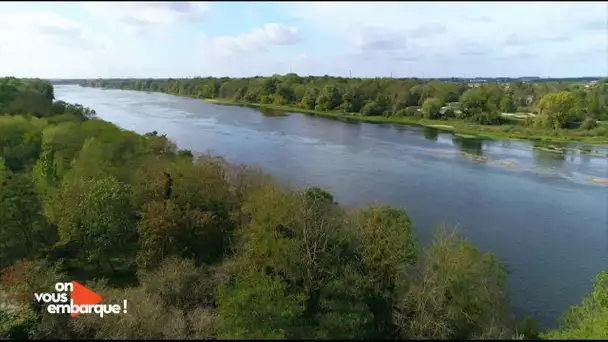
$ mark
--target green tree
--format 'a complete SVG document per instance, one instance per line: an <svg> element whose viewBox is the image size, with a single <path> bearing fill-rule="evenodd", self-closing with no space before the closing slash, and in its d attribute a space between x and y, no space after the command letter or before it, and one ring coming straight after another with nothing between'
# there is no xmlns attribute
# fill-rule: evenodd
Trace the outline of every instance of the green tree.
<svg viewBox="0 0 608 342"><path fill-rule="evenodd" d="M110 303L119 303L128 297L129 307L127 314L113 315L106 315L102 318L97 315L82 315L75 319L71 319L68 323L78 339L122 339L145 340L159 340L170 339L183 340L189 337L189 325L192 314L178 309L164 306L162 300L158 296L145 291L140 287L126 289L117 291L99 282L91 282L83 284L95 290L106 301ZM215 338L212 335L205 338Z"/></svg>
<svg viewBox="0 0 608 342"><path fill-rule="evenodd" d="M432 244L424 249L417 271L412 272L403 289L403 294L396 306L397 312L395 319L402 338L419 339L461 339L484 338L504 338L511 335L506 292L505 287L506 271L493 255L488 253L483 254L476 248L465 241L452 230L441 228L436 234Z"/></svg>
<svg viewBox="0 0 608 342"><path fill-rule="evenodd" d="M34 185L29 174L25 173L14 173L8 170L0 157L0 268L8 266L19 259L38 255L45 248L52 244L56 238L52 229L47 224L41 213L41 204L35 190Z"/></svg>
<svg viewBox="0 0 608 342"><path fill-rule="evenodd" d="M538 125L543 127L558 130L556 129L564 128L570 125L578 119L577 102L575 97L571 92L563 91L565 92L554 93L550 93L543 96L538 105L536 123Z"/></svg>
<svg viewBox="0 0 608 342"><path fill-rule="evenodd" d="M456 117L463 119L469 118L481 113L487 111L486 105L487 103L488 97L484 90L480 87L477 87L470 89L463 93L460 99L461 107L461 113Z"/></svg>
<svg viewBox="0 0 608 342"><path fill-rule="evenodd" d="M500 101L500 110L505 113L514 113L516 109L515 104L512 99L512 96L509 94L505 94Z"/></svg>
<svg viewBox="0 0 608 342"><path fill-rule="evenodd" d="M441 105L441 103L438 99L434 98L427 98L424 102L421 109L423 114L425 118L430 119L438 119L440 115Z"/></svg>
<svg viewBox="0 0 608 342"><path fill-rule="evenodd" d="M602 271L596 277L594 281L592 293L582 299L581 305L571 307L561 320L559 329L551 330L541 334L542 339L576 340L581 339L608 339L608 271Z"/></svg>
<svg viewBox="0 0 608 342"><path fill-rule="evenodd" d="M315 110L321 111L325 111L332 110L339 106L342 101L342 90L334 85L325 85L322 89L316 101Z"/></svg>
<svg viewBox="0 0 608 342"><path fill-rule="evenodd" d="M237 280L234 286L220 288L219 293L218 324L219 339L281 339L290 338L290 334L297 325L297 318L303 311L304 307L303 303L304 299L302 295L289 295L286 288L279 278L258 273L252 273L243 276Z"/></svg>
<svg viewBox="0 0 608 342"><path fill-rule="evenodd" d="M359 278L352 249L354 242L354 236L346 231L344 225L347 219L330 194L320 189L312 188L300 193L285 190L275 184L269 184L252 190L247 196L242 208L244 214L248 216L246 228L241 231L238 237L240 242L235 260L236 269L232 274L237 274L254 270L268 275L280 277L288 286L290 293L304 298L304 307L298 327L292 334L293 338L360 338L370 323L370 313L362 299L362 294L359 288L350 288L344 285L353 283ZM349 265L350 259L354 264Z"/></svg>
<svg viewBox="0 0 608 342"><path fill-rule="evenodd" d="M157 268L150 271L140 271L138 275L139 283L142 289L146 292L158 297L162 302L165 307L181 309L188 311L192 311L198 308L205 308L209 309L214 308L217 303L217 287L216 280L212 271L209 267L201 266L196 266L193 260L181 259L174 257L167 256Z"/></svg>
<svg viewBox="0 0 608 342"><path fill-rule="evenodd" d="M386 338L393 337L395 329L392 318L393 306L396 299L396 293L399 283L399 276L415 264L417 259L417 245L411 222L403 209L387 206L378 206L365 209L360 214L360 246L362 274L361 280L365 282L362 286L367 296L366 303L373 315L374 329L378 337Z"/></svg>
<svg viewBox="0 0 608 342"><path fill-rule="evenodd" d="M581 124L580 128L584 130L590 130L596 127L597 127L597 122L594 118L588 117L581 123Z"/></svg>
<svg viewBox="0 0 608 342"><path fill-rule="evenodd" d="M301 101L302 106L306 109L313 110L314 110L316 106L316 102L319 95L319 93L318 89L313 87L309 87L304 94Z"/></svg>
<svg viewBox="0 0 608 342"><path fill-rule="evenodd" d="M169 198L179 209L178 213L179 217L177 235L176 240L179 244L180 255L205 263L212 263L217 261L223 256L228 243L228 239L234 228L235 223L232 217L232 213L235 209L236 200L231 192L223 169L217 161L207 160L202 160L194 164L179 160L172 164L169 173L172 179L172 189Z"/></svg>
<svg viewBox="0 0 608 342"><path fill-rule="evenodd" d="M7 311L0 308L0 339L13 340L26 340L35 339L38 335L37 329L38 325L38 316L29 308L24 308L17 311Z"/></svg>
<svg viewBox="0 0 608 342"><path fill-rule="evenodd" d="M61 338L73 338L70 333L65 319L67 315L53 315L48 313L42 303L37 302L32 294L37 293L53 292L55 283L69 281L59 264L52 264L45 260L21 260L2 270L0 281L0 301L2 305L8 304L7 316L0 318L0 337L3 331L11 337L38 339Z"/></svg>
<svg viewBox="0 0 608 342"><path fill-rule="evenodd" d="M40 154L42 141L41 132L46 124L44 121L35 118L31 119L19 116L13 117L10 116L0 117L0 158L3 158L6 166L13 171L20 171L29 169L36 161Z"/></svg>
<svg viewBox="0 0 608 342"><path fill-rule="evenodd" d="M132 250L131 245L134 241L135 231L135 216L130 201L130 196L128 188L119 182L113 177L98 179L85 179L79 178L65 183L63 187L61 208L62 216L59 227L60 238L63 244L72 241L82 244L88 260L96 262L104 262L113 269L112 259L119 257L127 257Z"/></svg>
<svg viewBox="0 0 608 342"><path fill-rule="evenodd" d="M143 269L148 269L158 266L164 258L178 254L178 250L179 246L176 240L177 230L178 232L179 209L171 202L152 201L144 204L140 213L140 219L137 224L138 228L138 240L139 246L136 257L136 261L139 267Z"/></svg>
<svg viewBox="0 0 608 342"><path fill-rule="evenodd" d="M374 101L370 101L365 104L361 110L361 115L366 116L379 116L383 115L383 109L381 105L378 102Z"/></svg>

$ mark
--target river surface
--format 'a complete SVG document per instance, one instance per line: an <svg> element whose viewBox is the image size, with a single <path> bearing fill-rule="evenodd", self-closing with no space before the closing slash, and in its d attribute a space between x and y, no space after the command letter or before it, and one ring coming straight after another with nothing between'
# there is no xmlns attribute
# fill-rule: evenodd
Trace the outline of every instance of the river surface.
<svg viewBox="0 0 608 342"><path fill-rule="evenodd" d="M349 123L305 115L214 104L200 100L156 93L88 88L70 85L55 86L56 98L71 103L79 103L96 110L99 117L123 128L141 133L155 131L165 134L183 148L202 153L210 151L235 163L254 164L283 181L295 186L321 186L331 191L339 202L353 206L361 206L376 202L393 204L405 207L423 243L429 240L432 229L443 222L454 223L467 239L483 250L495 253L509 268L508 288L512 306L517 314L530 313L545 327L553 327L558 316L590 292L593 277L602 269L608 269L608 186L588 183L588 178L608 178L608 149L584 145L603 155L568 153L564 155L531 148L532 142L464 139L432 129L389 124ZM471 155L484 156L476 161Z"/></svg>

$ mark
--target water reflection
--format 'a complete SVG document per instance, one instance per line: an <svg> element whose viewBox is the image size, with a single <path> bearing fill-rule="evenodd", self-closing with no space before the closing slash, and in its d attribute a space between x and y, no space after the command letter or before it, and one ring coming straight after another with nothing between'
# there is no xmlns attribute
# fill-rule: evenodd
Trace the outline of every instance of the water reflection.
<svg viewBox="0 0 608 342"><path fill-rule="evenodd" d="M582 153L581 152L580 157L581 164L587 165L591 162L592 158L591 155L590 155L586 153Z"/></svg>
<svg viewBox="0 0 608 342"><path fill-rule="evenodd" d="M476 138L466 138L454 135L452 139L453 144L459 148L461 152L469 154L473 154L479 156L483 156L483 140Z"/></svg>
<svg viewBox="0 0 608 342"><path fill-rule="evenodd" d="M343 117L329 117L335 119L342 122L352 124L359 124L359 126L362 122L360 120Z"/></svg>
<svg viewBox="0 0 608 342"><path fill-rule="evenodd" d="M533 158L537 166L544 168L561 168L565 164L566 160L566 153L561 153L545 151L537 148L532 149Z"/></svg>
<svg viewBox="0 0 608 342"><path fill-rule="evenodd" d="M423 135L425 139L436 141L438 140L439 132L439 130L431 127L424 127L422 130Z"/></svg>
<svg viewBox="0 0 608 342"><path fill-rule="evenodd" d="M276 109L259 107L257 108L256 108L261 114L267 117L281 117L286 116L286 115L285 111L280 110Z"/></svg>

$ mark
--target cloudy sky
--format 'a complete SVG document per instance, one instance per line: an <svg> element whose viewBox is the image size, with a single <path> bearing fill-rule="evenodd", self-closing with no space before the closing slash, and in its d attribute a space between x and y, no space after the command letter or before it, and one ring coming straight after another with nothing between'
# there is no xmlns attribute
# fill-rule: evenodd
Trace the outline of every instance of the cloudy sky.
<svg viewBox="0 0 608 342"><path fill-rule="evenodd" d="M0 7L0 76L57 78L239 76L282 74L292 71L302 75L336 75L366 77L383 76L406 77L538 76L545 77L608 75L608 3L604 2L511 2L507 3L485 2L420 2L312 2L308 3L286 2L168 2L138 3L116 2L101 3L1 2Z"/></svg>

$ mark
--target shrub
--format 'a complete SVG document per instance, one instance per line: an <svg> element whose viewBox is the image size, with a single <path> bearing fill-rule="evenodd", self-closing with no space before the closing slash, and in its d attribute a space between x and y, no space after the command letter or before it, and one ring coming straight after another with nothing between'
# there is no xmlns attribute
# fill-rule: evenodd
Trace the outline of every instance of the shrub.
<svg viewBox="0 0 608 342"><path fill-rule="evenodd" d="M581 124L580 128L584 130L590 130L596 127L597 127L597 122L594 118L588 117L581 123Z"/></svg>

